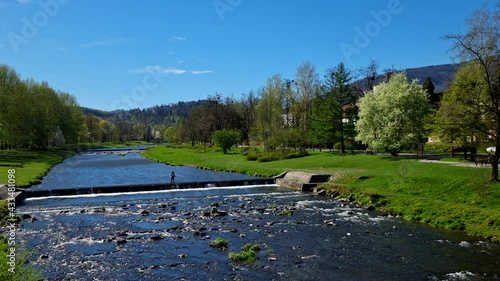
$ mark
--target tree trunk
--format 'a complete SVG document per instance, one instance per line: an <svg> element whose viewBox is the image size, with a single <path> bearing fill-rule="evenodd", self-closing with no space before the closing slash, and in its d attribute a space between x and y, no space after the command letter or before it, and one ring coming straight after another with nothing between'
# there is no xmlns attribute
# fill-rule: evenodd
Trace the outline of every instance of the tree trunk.
<svg viewBox="0 0 500 281"><path fill-rule="evenodd" d="M495 182L499 181L498 180L498 162L500 158L500 135L497 135L496 137L495 156L494 155L491 165L492 163L492 173L490 181Z"/></svg>
<svg viewBox="0 0 500 281"><path fill-rule="evenodd" d="M345 148L344 131L343 125L342 118L340 124L341 141L341 153L345 153Z"/></svg>

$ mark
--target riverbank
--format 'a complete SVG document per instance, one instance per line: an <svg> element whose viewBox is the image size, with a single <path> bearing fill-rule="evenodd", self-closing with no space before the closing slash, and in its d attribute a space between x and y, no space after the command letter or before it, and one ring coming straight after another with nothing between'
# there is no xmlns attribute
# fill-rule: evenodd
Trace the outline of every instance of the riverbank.
<svg viewBox="0 0 500 281"><path fill-rule="evenodd" d="M459 167L432 163L424 163L414 159L397 158L382 155L340 154L312 151L308 157L268 162L247 161L245 157L236 151L225 155L220 152L208 150L207 152L183 148L169 148L162 145L146 150L143 155L153 160L174 165L194 165L198 167L215 170L232 171L253 175L274 176L284 171L291 170L333 174L333 181L323 186L329 195L348 198L358 201L362 205L389 213L410 221L423 223L452 230L462 231L472 235L488 238L497 242L500 237L500 183L488 183L490 169L486 168Z"/></svg>
<svg viewBox="0 0 500 281"><path fill-rule="evenodd" d="M8 180L9 170L15 170L15 183L16 187L25 188L40 182L44 175L55 165L72 156L79 151L98 148L121 147L140 145L145 144L145 142L114 143L85 144L71 145L63 148L37 149L16 149L0 150L0 185L7 184ZM0 280L40 280L41 272L34 269L29 265L24 265L29 253L21 246L18 251L16 258L16 274L13 275L8 272L8 259L7 252L9 248L6 239L0 238ZM11 215L7 208L6 200L0 200L0 226L4 225L6 218Z"/></svg>

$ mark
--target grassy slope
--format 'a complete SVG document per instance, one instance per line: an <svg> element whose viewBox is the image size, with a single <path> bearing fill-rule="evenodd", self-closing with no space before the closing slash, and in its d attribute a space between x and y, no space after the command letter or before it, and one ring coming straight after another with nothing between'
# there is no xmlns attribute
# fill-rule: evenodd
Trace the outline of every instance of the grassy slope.
<svg viewBox="0 0 500 281"><path fill-rule="evenodd" d="M413 160L376 155L344 155L316 152L307 157L264 163L246 161L245 157L237 153L226 155L215 151L202 152L186 149L158 146L147 151L143 155L155 160L176 165L185 164L219 170L233 171L270 176L288 170L298 170L334 174L334 182L328 185L329 188L336 189L344 196L352 195L360 202L366 205L370 205L412 221L416 221L450 229L458 229L474 235L490 237L494 240L500 239L500 184L491 184L487 182L490 173L489 169L450 166L442 164L424 163Z"/></svg>
<svg viewBox="0 0 500 281"><path fill-rule="evenodd" d="M54 149L44 150L23 150L18 149L14 150L0 150L0 163L7 164L21 163L23 167L16 167L0 166L0 183L7 183L8 169L16 169L16 186L21 187L28 187L32 184L38 182L48 171L52 166L62 161L73 154L73 152L69 150L58 150Z"/></svg>

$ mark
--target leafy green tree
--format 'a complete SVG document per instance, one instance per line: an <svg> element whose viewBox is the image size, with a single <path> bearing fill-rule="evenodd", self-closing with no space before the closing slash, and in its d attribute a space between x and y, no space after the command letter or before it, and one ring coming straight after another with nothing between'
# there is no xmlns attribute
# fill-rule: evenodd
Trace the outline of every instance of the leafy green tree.
<svg viewBox="0 0 500 281"><path fill-rule="evenodd" d="M82 122L80 109L74 98L68 94L59 93L50 87L47 82L38 83L31 79L21 80L16 72L6 65L0 65L0 105L2 109L0 112L0 148L17 146L30 147L34 146L39 147L43 147L63 142L77 142L81 128Z"/></svg>
<svg viewBox="0 0 500 281"><path fill-rule="evenodd" d="M489 120L494 120L495 117L489 112L485 112L485 108L481 105L488 100L487 88L482 79L484 74L482 69L479 64L472 62L459 69L449 87L445 92L441 101L441 105L439 109L436 113L432 127L434 133L443 142L451 144L453 146L477 146L477 142L481 140L487 139L490 134L489 129Z"/></svg>
<svg viewBox="0 0 500 281"><path fill-rule="evenodd" d="M477 87L484 87L485 94L478 97L478 101L471 101L470 105L471 110L475 109L481 113L482 117L478 114L473 115L486 119L481 120L481 130L476 124L467 128L474 131L486 134L494 141L496 149L494 157L491 162L492 168L491 181L498 181L498 163L500 159L500 9L500 5L497 5L497 10L492 11L485 7L476 11L472 14L471 18L467 20L468 30L465 34L461 33L455 34L448 34L444 38L452 41L453 45L452 50L456 52L456 57L465 63L472 62L481 69L481 78L473 81L469 81L467 87L474 91L470 94L475 95L479 93Z"/></svg>
<svg viewBox="0 0 500 281"><path fill-rule="evenodd" d="M241 138L241 134L239 131L233 130L216 130L212 135L212 139L216 145L217 145L222 148L223 154L226 154L229 149L233 146L238 144L240 142Z"/></svg>
<svg viewBox="0 0 500 281"><path fill-rule="evenodd" d="M171 144L172 143L176 143L177 141L177 135L176 128L172 126L169 126L164 132L164 139L167 143Z"/></svg>
<svg viewBox="0 0 500 281"><path fill-rule="evenodd" d="M359 119L356 125L356 130L358 133L356 139L368 145L368 149L389 152L395 156L403 149L410 148L420 141L424 133L424 121L429 111L429 106L427 98L427 94L417 80L413 80L410 84L408 81L405 72L394 74L388 82L380 84L371 92L369 92L359 100Z"/></svg>
<svg viewBox="0 0 500 281"><path fill-rule="evenodd" d="M283 117L283 107L285 95L284 90L284 83L280 75L275 75L268 79L267 83L261 94L260 100L256 106L255 113L256 118L252 132L252 138L264 146L267 150L271 150L275 148L271 145L271 140L276 133L285 127L285 120Z"/></svg>

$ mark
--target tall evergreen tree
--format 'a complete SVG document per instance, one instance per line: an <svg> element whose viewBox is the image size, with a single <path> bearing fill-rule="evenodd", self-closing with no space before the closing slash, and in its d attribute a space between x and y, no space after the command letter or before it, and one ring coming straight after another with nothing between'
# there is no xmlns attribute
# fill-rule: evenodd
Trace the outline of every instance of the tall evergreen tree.
<svg viewBox="0 0 500 281"><path fill-rule="evenodd" d="M337 67L328 71L328 73L325 77L326 79L321 87L321 91L316 94L314 105L314 128L315 139L324 144L333 145L336 141L340 141L342 154L346 150L345 140L352 138L354 132L351 127L347 114L355 106L357 98L357 94L350 85L352 78L351 73L342 62Z"/></svg>

